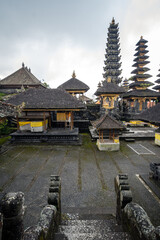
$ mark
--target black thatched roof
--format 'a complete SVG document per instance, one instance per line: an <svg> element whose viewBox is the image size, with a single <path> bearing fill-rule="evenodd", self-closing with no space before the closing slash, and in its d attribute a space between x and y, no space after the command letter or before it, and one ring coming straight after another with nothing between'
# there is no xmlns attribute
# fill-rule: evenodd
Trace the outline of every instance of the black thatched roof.
<svg viewBox="0 0 160 240"><path fill-rule="evenodd" d="M107 114L103 116L98 119L99 120L93 121L91 122L93 127L94 127L99 130L110 129L123 129L125 128L123 124L119 121L118 121L114 118L110 116Z"/></svg>
<svg viewBox="0 0 160 240"><path fill-rule="evenodd" d="M135 81L135 82L130 84L129 87L129 88L138 87L136 86L140 87L144 87L147 86L145 87L150 86L155 85L151 82L147 81Z"/></svg>
<svg viewBox="0 0 160 240"><path fill-rule="evenodd" d="M5 85L24 85L22 86L30 85L28 86L34 85L32 86L36 85L40 85L44 87L40 81L31 73L30 69L27 69L29 68L23 66L23 67L18 70L5 78L0 81L0 85L4 86Z"/></svg>
<svg viewBox="0 0 160 240"><path fill-rule="evenodd" d="M77 79L76 80L75 73L73 73L72 78L67 81L59 86L58 89L62 89L68 91L76 91L74 90L79 91L77 90L85 91L85 92L89 90L89 86L84 83L81 81Z"/></svg>
<svg viewBox="0 0 160 240"><path fill-rule="evenodd" d="M153 89L158 90L160 90L160 85L157 85L153 87ZM160 81L159 82L160 84Z"/></svg>
<svg viewBox="0 0 160 240"><path fill-rule="evenodd" d="M32 88L9 99L8 102L15 105L19 105L23 102L25 103L25 107L23 108L34 109L77 109L84 108L84 104L68 93L66 91L58 89L38 89Z"/></svg>
<svg viewBox="0 0 160 240"><path fill-rule="evenodd" d="M144 44L148 42L147 40L143 39L143 38L142 36L138 42L137 42L136 46L140 46L138 45ZM142 46L143 46L144 45L142 45Z"/></svg>
<svg viewBox="0 0 160 240"><path fill-rule="evenodd" d="M141 113L136 117L140 120L141 120L153 123L159 125L160 125L160 103L158 103L158 104L152 107Z"/></svg>
<svg viewBox="0 0 160 240"><path fill-rule="evenodd" d="M116 84L111 82L104 81L103 84L103 86L99 87L95 93L95 95L98 95L96 96L103 94L112 94L110 93L117 94L121 94L125 92L125 89L122 87L120 87Z"/></svg>
<svg viewBox="0 0 160 240"><path fill-rule="evenodd" d="M159 97L160 95L160 93L154 91L149 89L145 89L147 90L136 90L130 91L126 93L123 94L123 98L134 97Z"/></svg>
<svg viewBox="0 0 160 240"><path fill-rule="evenodd" d="M146 67L140 68L138 67L132 71L131 74L138 74L138 72L146 72L150 70L150 69Z"/></svg>

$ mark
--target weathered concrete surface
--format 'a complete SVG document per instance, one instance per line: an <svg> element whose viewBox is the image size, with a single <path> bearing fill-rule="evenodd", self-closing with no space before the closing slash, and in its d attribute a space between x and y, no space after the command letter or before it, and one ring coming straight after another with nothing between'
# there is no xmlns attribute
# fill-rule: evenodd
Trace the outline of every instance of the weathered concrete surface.
<svg viewBox="0 0 160 240"><path fill-rule="evenodd" d="M115 214L116 210L116 200L114 186L114 177L119 173L128 173L129 181L133 195L133 200L143 207L151 219L152 223L156 226L160 225L160 205L156 199L152 196L135 175L140 174L149 173L149 163L154 162L160 163L160 148L155 145L153 141L138 142L156 154L147 154L139 155L127 146L127 142L121 142L120 152L101 152L97 149L96 144L90 141L89 135L83 135L83 146L59 146L42 144L28 145L23 144L15 145L9 145L8 151L0 155L0 199L6 192L13 191L22 191L25 195L25 204L27 207L25 214L25 227L35 224L39 217L40 212L47 203L50 175L60 175L62 180L62 212L75 212L75 207L77 212L85 214L94 213L98 214L107 213L111 213Z"/></svg>
<svg viewBox="0 0 160 240"><path fill-rule="evenodd" d="M118 151L120 147L120 143L119 142L117 143L112 142L108 141L103 140L105 141L104 142L100 142L98 138L97 141L97 143L96 144L99 150L102 151Z"/></svg>

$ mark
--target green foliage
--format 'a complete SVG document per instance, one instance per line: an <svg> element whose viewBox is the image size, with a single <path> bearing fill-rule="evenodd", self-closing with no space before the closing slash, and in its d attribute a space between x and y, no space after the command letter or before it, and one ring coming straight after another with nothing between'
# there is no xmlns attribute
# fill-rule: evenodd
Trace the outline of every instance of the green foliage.
<svg viewBox="0 0 160 240"><path fill-rule="evenodd" d="M5 137L0 138L0 146L1 146L10 139L12 138L9 136L7 136Z"/></svg>
<svg viewBox="0 0 160 240"><path fill-rule="evenodd" d="M1 93L0 91L0 101L4 99L3 98L6 94L5 93Z"/></svg>
<svg viewBox="0 0 160 240"><path fill-rule="evenodd" d="M9 134L8 120L4 120L6 121L0 123L0 133L1 135L5 135Z"/></svg>
<svg viewBox="0 0 160 240"><path fill-rule="evenodd" d="M6 121L0 123L0 135L8 135L12 132L16 130L17 129L8 125L8 120L4 120Z"/></svg>
<svg viewBox="0 0 160 240"><path fill-rule="evenodd" d="M46 83L44 79L43 78L41 82L44 87L49 88L50 88L49 84Z"/></svg>

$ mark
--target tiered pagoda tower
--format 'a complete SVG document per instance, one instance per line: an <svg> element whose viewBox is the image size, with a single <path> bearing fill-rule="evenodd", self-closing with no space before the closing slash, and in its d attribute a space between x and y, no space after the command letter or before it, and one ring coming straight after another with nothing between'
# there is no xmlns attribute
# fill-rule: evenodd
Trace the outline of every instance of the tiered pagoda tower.
<svg viewBox="0 0 160 240"><path fill-rule="evenodd" d="M136 68L130 73L134 74L132 78L130 79L134 82L129 85L130 90L131 88L132 90L123 95L123 98L130 102L130 109L134 112L138 113L145 109L149 106L153 105L156 100L158 96L157 92L156 92L147 88L154 84L146 80L151 77L151 76L152 75L145 73L151 70L145 66L150 62L146 59L150 58L146 55L148 52L148 50L146 50L147 46L146 43L149 42L141 37L137 44L136 45L136 50L134 62L135 62L132 66Z"/></svg>
<svg viewBox="0 0 160 240"><path fill-rule="evenodd" d="M157 85L153 87L153 89L158 90L160 93L160 73L157 75L158 79L154 82L159 83ZM159 70L160 72L160 69Z"/></svg>
<svg viewBox="0 0 160 240"><path fill-rule="evenodd" d="M125 91L123 87L119 87L118 85L121 81L121 78L119 77L121 73L120 66L121 68L120 57L120 50L119 45L120 47L119 41L118 24L115 24L115 22L114 18L113 18L108 29L108 33L107 44L106 43L107 48L105 49L106 53L105 56L106 60L103 62L105 63L104 72L103 76L105 80L103 81L101 86L99 85L95 95L99 97L101 104L102 107L108 109L112 109L116 108L118 100L120 94L124 93Z"/></svg>
<svg viewBox="0 0 160 240"><path fill-rule="evenodd" d="M125 78L122 84L122 86L127 92L129 88L129 83L127 78Z"/></svg>
<svg viewBox="0 0 160 240"><path fill-rule="evenodd" d="M119 34L118 29L119 31L118 24L119 23L115 24L114 18L113 18L108 29L108 33L107 44L106 43L107 48L104 50L106 51L105 58L106 59L104 62L105 64L103 77L108 81L108 80L114 83L118 84L120 83L122 79L119 77L121 73L120 67L121 67L120 59L121 59L120 53Z"/></svg>

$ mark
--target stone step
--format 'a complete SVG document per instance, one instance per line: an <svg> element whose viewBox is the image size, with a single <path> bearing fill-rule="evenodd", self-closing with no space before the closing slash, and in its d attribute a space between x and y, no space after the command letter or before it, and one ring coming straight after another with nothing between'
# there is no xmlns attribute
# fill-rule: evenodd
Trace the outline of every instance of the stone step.
<svg viewBox="0 0 160 240"><path fill-rule="evenodd" d="M73 211L64 212L63 210L62 215L62 219L67 220L79 220L77 219L82 220L103 220L112 219L114 218L115 220L115 216L113 214L109 213L110 214L106 213L96 213L99 211L95 212L88 212L85 210L80 210L79 212L75 210L71 210Z"/></svg>
<svg viewBox="0 0 160 240"><path fill-rule="evenodd" d="M121 226L116 223L115 219L112 219L108 220L70 220L62 221L61 225L59 227L59 232L64 233L88 233L99 232L103 233L112 232L121 232L123 231Z"/></svg>
<svg viewBox="0 0 160 240"><path fill-rule="evenodd" d="M56 233L54 239L55 240L112 240L131 240L131 237L125 232L110 232L106 234L92 233L82 233L66 234Z"/></svg>

